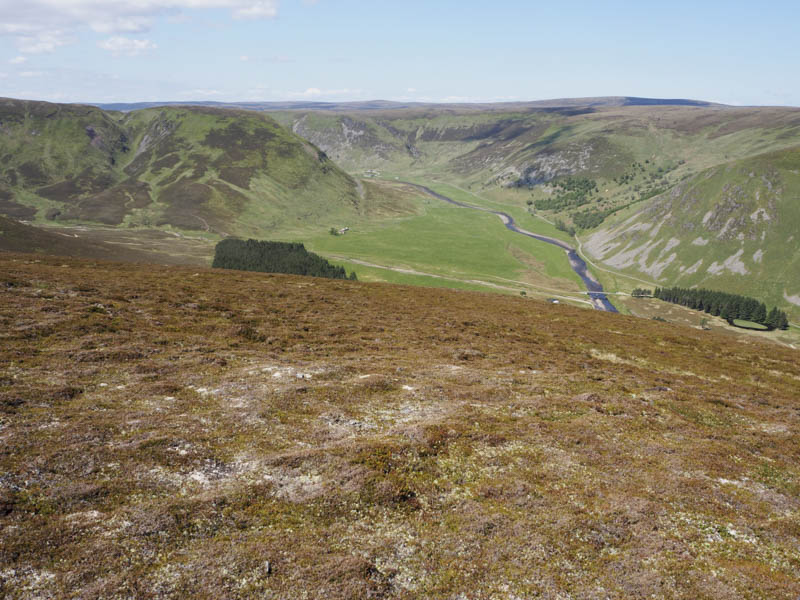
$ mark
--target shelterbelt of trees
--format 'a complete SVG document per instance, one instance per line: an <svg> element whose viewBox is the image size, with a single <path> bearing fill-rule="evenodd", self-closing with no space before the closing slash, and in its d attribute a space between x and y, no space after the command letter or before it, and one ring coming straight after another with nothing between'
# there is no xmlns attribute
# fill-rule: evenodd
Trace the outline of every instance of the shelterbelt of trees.
<svg viewBox="0 0 800 600"><path fill-rule="evenodd" d="M632 292L633 296L652 296L661 300L681 305L696 310L700 310L715 316L719 316L731 323L735 320L742 320L757 323L771 330L778 329L788 329L789 322L786 313L774 307L768 312L764 303L750 297L705 289L691 289L675 287L669 288L656 288L652 293L648 290L638 288Z"/></svg>
<svg viewBox="0 0 800 600"><path fill-rule="evenodd" d="M246 241L229 237L216 244L212 267L219 268L240 270L304 275L337 279L357 279L354 271L348 276L343 267L332 265L325 259L314 253L308 252L302 243L292 243L268 241L261 241L250 239Z"/></svg>

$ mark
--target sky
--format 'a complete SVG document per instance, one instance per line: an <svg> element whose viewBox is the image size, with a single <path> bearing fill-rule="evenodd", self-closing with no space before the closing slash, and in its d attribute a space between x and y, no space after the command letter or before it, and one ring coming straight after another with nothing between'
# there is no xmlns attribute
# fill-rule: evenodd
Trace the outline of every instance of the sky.
<svg viewBox="0 0 800 600"><path fill-rule="evenodd" d="M339 101L376 99L433 102L496 102L596 96L631 96L697 99L739 105L800 105L800 44L796 43L800 22L800 1L778 0L766 3L708 0L661 2L631 1L433 0L0 0L0 96L61 102L218 101Z"/></svg>

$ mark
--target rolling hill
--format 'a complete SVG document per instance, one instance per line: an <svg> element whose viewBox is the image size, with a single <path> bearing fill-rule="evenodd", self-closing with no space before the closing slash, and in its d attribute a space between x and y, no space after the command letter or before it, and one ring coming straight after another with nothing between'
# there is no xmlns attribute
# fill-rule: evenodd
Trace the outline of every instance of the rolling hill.
<svg viewBox="0 0 800 600"><path fill-rule="evenodd" d="M302 225L324 227L330 219L357 216L362 209L363 194L355 181L311 144L287 131L264 114L200 107L172 107L125 113L109 113L93 107L0 99L0 213L41 223L88 223L117 227L161 227L209 232L218 234L261 235Z"/></svg>
<svg viewBox="0 0 800 600"><path fill-rule="evenodd" d="M211 269L135 265L0 253L0 590L5 598L297 598L328 600L366 598L635 598L796 599L800 593L800 370L796 350L643 319L588 311L518 297Z"/></svg>
<svg viewBox="0 0 800 600"><path fill-rule="evenodd" d="M274 111L269 114L324 149L334 160L351 171L376 169L446 175L479 185L522 186L540 184L564 175L597 177L610 184L630 170L631 163L651 159L664 170L683 175L720 162L796 145L800 129L800 108L740 108L693 101L630 99L594 99L590 98L527 104L440 106L343 112L339 110ZM625 186L611 185L617 193Z"/></svg>
<svg viewBox="0 0 800 600"><path fill-rule="evenodd" d="M732 107L692 100L609 97L482 105L415 105L377 101L364 103L260 103L149 107L122 113L87 107L4 100L0 144L0 213L42 224L82 224L140 232L159 229L192 234L210 244L226 235L304 241L314 250L343 261L376 279L462 286L490 286L512 293L507 285L539 284L539 293L563 292L580 302L575 281L562 254L502 236L489 220L434 204L400 182L420 183L470 204L508 212L526 229L565 240L573 227L602 283L611 291L627 292L645 281L660 285L702 285L754 296L800 316L799 257L795 235L800 108ZM330 238L327 230L347 226L353 231L344 238Z"/></svg>
<svg viewBox="0 0 800 600"><path fill-rule="evenodd" d="M572 105L587 106L683 105L688 106L723 106L718 104L703 101L684 99L658 99L621 96L623 97L604 97L561 99L520 102L486 103L473 104L457 103L400 102L383 100L338 102L303 101L241 102L216 102L212 101L109 103L98 103L94 105L105 110L124 111L175 105L190 105L265 111L288 110L320 110L345 112L360 110L375 110L417 108L442 109L463 109L507 112L511 109L530 109L568 106Z"/></svg>
<svg viewBox="0 0 800 600"><path fill-rule="evenodd" d="M723 164L706 170L677 184L664 194L621 213L587 238L582 248L593 258L612 268L661 282L668 281L683 287L702 287L727 290L761 298L771 304L800 305L800 223L800 146Z"/></svg>

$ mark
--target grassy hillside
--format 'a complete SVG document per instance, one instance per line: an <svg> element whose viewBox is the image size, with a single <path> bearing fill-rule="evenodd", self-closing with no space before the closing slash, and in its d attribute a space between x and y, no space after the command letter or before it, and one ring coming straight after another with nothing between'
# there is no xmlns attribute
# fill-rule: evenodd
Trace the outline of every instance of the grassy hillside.
<svg viewBox="0 0 800 600"><path fill-rule="evenodd" d="M619 214L615 219L588 237L583 247L590 256L607 266L658 282L672 282L685 287L698 286L729 291L757 297L768 303L793 306L796 316L800 305L800 255L797 251L800 233L800 146L714 167L686 180L649 202Z"/></svg>
<svg viewBox="0 0 800 600"><path fill-rule="evenodd" d="M565 106L512 108L479 111L478 107L377 110L346 113L327 111L282 111L269 114L327 152L334 160L352 172L375 170L453 177L478 186L535 186L567 175L592 177L600 180L609 200L645 185L644 176L634 185L613 182L630 173L633 163L648 161L647 180L664 178L668 181L730 159L747 157L774 148L790 147L800 134L800 109L657 105L651 106L583 106L564 102Z"/></svg>
<svg viewBox="0 0 800 600"><path fill-rule="evenodd" d="M510 211L522 222L525 211L537 217L543 228L560 220L585 240L591 235L587 250L598 266L669 284L719 286L727 291L753 294L763 300L796 311L800 292L793 288L800 256L795 231L798 190L796 149L800 143L800 108L743 108L655 103L593 103L589 100L545 107L517 106L480 110L476 107L422 107L387 110L274 112L275 119L316 143L348 170L371 177L449 183L472 195L469 201ZM718 237L723 221L705 246L692 246L690 236L707 212L735 215L726 233ZM611 290L628 291L642 282L609 276L597 271ZM670 221L643 247L645 233L637 228L648 222L651 235L662 217ZM751 258L746 270L724 266L740 251ZM751 222L750 215L760 206L775 216L772 221ZM681 241L674 260L667 263L673 247L658 259L657 255L672 239ZM642 215L629 222L630 235L617 236L624 228L610 227L635 213ZM662 245L640 264L636 260L657 241ZM703 255L705 265L695 273L687 273ZM628 244L631 235L640 237L637 243ZM689 194L692 200L675 202Z"/></svg>
<svg viewBox="0 0 800 600"><path fill-rule="evenodd" d="M263 114L201 107L175 107L145 110L126 114L104 112L93 107L4 100L0 102L0 157L0 213L40 222L76 222L129 227L167 227L220 234L263 235L299 227L323 228L332 220L356 217L364 211L356 182L332 163L321 151L289 132Z"/></svg>
<svg viewBox="0 0 800 600"><path fill-rule="evenodd" d="M401 180L420 183L471 204L508 212L525 229L571 241L572 237L553 226L559 221L589 242L586 252L609 291L626 291L656 277L662 285L702 284L751 295L796 313L800 290L792 288L798 265L793 198L797 196L795 148L800 145L800 110L788 108L736 108L693 102L608 98L497 105L400 106L383 103L282 110L266 114L232 108L168 106L121 113L86 107L4 100L0 142L0 213L46 225L88 224L96 231L129 231L123 237L130 248L150 244L153 228L199 237L191 256L208 256L212 244L225 235L301 242L373 279L569 296L578 301L576 281L562 252L509 234L495 218L442 205L400 184ZM686 238L709 211L736 215L723 236L716 230L703 247ZM617 239L617 225L635 213L632 230ZM648 222L651 242L628 242ZM669 212L672 201L687 195L682 209ZM329 229L350 228L347 236L328 236ZM759 223L744 226L760 206ZM655 222L663 217L670 222L657 231ZM347 167L356 180L335 165Z"/></svg>
<svg viewBox="0 0 800 600"><path fill-rule="evenodd" d="M797 351L661 323L505 296L272 275L42 258L0 255L0 565L2 597L295 598L300 590L308 599L405 598L797 598L800 593L800 371Z"/></svg>
<svg viewBox="0 0 800 600"><path fill-rule="evenodd" d="M106 254L111 259L149 251L151 260L170 263L207 261L214 243L225 236L305 242L308 247L373 279L496 290L514 294L524 290L542 294L579 292L576 280L558 251L509 234L497 219L447 207L406 186L387 181L357 181L338 168L321 150L285 129L262 113L207 107L158 107L126 113L107 113L95 108L8 100L3 125L10 135L0 141L7 153L1 167L3 211L38 225L61 228L64 233L102 244L114 243L119 251ZM47 248L43 241L62 242L61 237L37 237L36 251L72 255L60 242ZM158 239L157 230L179 233L181 237ZM330 237L330 229L350 228L346 236ZM36 165L38 179L18 175L31 172ZM30 243L8 249L31 250ZM88 231L63 228L88 225Z"/></svg>

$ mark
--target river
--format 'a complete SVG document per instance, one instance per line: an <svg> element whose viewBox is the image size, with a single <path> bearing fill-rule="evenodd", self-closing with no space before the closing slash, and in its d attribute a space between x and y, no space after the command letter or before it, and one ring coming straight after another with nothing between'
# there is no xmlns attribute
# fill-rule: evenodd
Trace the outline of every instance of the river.
<svg viewBox="0 0 800 600"><path fill-rule="evenodd" d="M518 227L513 218L507 213L469 204L455 200L436 192L425 186L407 182L403 182L433 197L457 206L490 213L499 217L503 222L506 228L514 232L561 248L566 252L571 268L580 277L587 289L590 298L595 309L610 312L618 312L605 294L602 286L588 270L586 263L572 246L558 239L533 233Z"/></svg>

